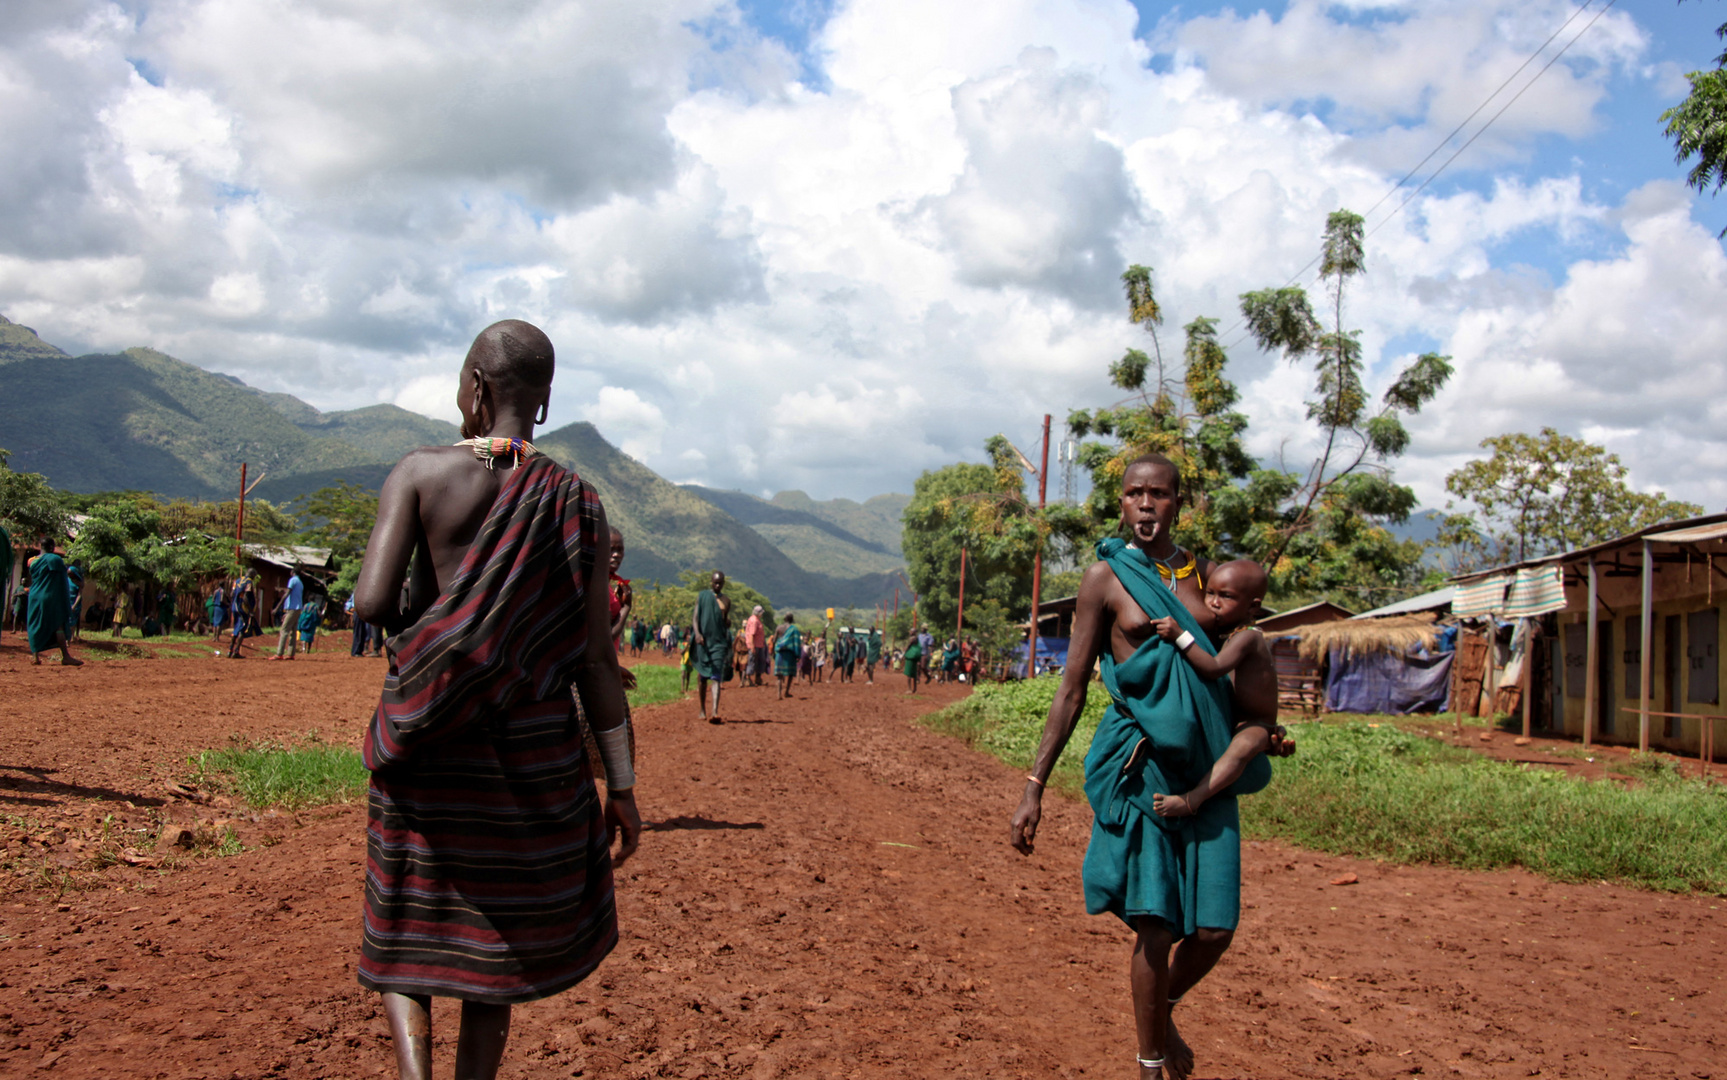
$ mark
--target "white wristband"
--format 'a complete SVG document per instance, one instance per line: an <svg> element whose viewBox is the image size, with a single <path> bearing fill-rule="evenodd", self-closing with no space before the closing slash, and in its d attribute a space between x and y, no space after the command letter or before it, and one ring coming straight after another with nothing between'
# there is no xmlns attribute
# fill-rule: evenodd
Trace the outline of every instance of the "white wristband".
<svg viewBox="0 0 1727 1080"><path fill-rule="evenodd" d="M1195 641L1194 635L1190 632L1184 630L1177 638L1174 643L1178 650L1184 651L1188 646L1192 645Z"/></svg>
<svg viewBox="0 0 1727 1080"><path fill-rule="evenodd" d="M599 749L605 774L608 792L629 790L635 785L636 780L630 758L628 721L613 728L593 731Z"/></svg>

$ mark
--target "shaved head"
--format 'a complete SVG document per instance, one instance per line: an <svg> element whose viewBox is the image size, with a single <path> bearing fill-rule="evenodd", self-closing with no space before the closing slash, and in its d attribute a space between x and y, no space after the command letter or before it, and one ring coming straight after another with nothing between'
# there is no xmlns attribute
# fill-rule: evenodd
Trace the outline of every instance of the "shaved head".
<svg viewBox="0 0 1727 1080"><path fill-rule="evenodd" d="M1242 559L1224 563L1213 572L1212 581L1220 585L1226 582L1246 598L1257 601L1264 598L1268 584L1267 571L1256 561Z"/></svg>
<svg viewBox="0 0 1727 1080"><path fill-rule="evenodd" d="M508 394L545 391L552 384L555 362L554 349L548 337L537 327L525 321L512 319L496 322L479 333L468 352L465 363L480 372L502 392Z"/></svg>

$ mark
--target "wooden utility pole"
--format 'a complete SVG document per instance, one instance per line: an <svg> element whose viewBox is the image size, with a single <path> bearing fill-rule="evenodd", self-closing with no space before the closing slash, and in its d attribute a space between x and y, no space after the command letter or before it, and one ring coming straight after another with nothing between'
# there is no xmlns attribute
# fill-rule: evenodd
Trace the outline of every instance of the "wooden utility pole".
<svg viewBox="0 0 1727 1080"><path fill-rule="evenodd" d="M1028 659L1027 678L1035 677L1035 665L1039 628L1042 559L1042 541L1040 537L1034 561L1031 608L1031 621L1028 639ZM1038 472L1038 510L1044 510L1047 489L1047 474L1051 421L1050 413L1043 416L1041 462Z"/></svg>
<svg viewBox="0 0 1727 1080"><path fill-rule="evenodd" d="M960 564L958 599L958 607L956 635L963 633L964 596L967 554L967 549L962 545Z"/></svg>
<svg viewBox="0 0 1727 1080"><path fill-rule="evenodd" d="M243 462L241 467L236 529L236 545L235 558L236 564L243 565L242 554L244 524L245 502L247 491L247 464Z"/></svg>

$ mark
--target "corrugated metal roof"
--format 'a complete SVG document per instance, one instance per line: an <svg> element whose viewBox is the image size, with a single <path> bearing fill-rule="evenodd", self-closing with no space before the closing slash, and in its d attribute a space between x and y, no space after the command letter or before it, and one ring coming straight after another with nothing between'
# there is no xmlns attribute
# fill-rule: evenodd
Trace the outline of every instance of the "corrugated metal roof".
<svg viewBox="0 0 1727 1080"><path fill-rule="evenodd" d="M1450 606L1455 590L1451 585L1440 589L1418 595L1354 616L1353 619L1364 619L1421 612Z"/></svg>
<svg viewBox="0 0 1727 1080"><path fill-rule="evenodd" d="M1643 538L1648 540L1679 543L1694 543L1727 538L1727 523L1712 524L1649 534Z"/></svg>

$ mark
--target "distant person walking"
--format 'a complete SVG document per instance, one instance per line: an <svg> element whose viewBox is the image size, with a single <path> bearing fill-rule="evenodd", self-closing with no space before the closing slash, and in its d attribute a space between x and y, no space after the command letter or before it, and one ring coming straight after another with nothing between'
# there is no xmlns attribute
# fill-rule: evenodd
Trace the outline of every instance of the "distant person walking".
<svg viewBox="0 0 1727 1080"><path fill-rule="evenodd" d="M353 599L351 595L344 604L344 609L350 618L352 631L351 640L351 657L361 657L365 655L369 636L369 626L358 614L355 610Z"/></svg>
<svg viewBox="0 0 1727 1080"><path fill-rule="evenodd" d="M697 679L698 702L702 718L716 724L721 723L720 700L722 685L729 673L730 656L729 621L731 602L723 593L726 580L723 572L715 571L712 575L709 588L698 594L692 615L692 644L691 653ZM711 684L711 714L709 698Z"/></svg>
<svg viewBox="0 0 1727 1080"><path fill-rule="evenodd" d="M798 667L802 653L802 643L801 632L795 624L794 615L789 612L785 615L784 624L777 640L775 650L775 674L778 686L778 700L792 697L791 689L798 672Z"/></svg>
<svg viewBox="0 0 1727 1080"><path fill-rule="evenodd" d="M311 654L322 615L322 601L311 601L304 604L298 620L301 647L306 653Z"/></svg>
<svg viewBox="0 0 1727 1080"><path fill-rule="evenodd" d="M767 644L768 627L765 622L764 609L761 605L755 605L743 628L742 635L748 651L747 677L757 686L762 685L769 663Z"/></svg>
<svg viewBox="0 0 1727 1080"><path fill-rule="evenodd" d="M61 666L80 666L83 662L72 657L67 646L67 635L69 588L65 563L55 551L55 543L50 537L41 541L41 553L30 561L31 584L28 596L27 632L33 665L41 665L40 653L56 647L61 651Z"/></svg>
<svg viewBox="0 0 1727 1080"><path fill-rule="evenodd" d="M882 656L882 637L879 628L871 627L866 644L865 661L867 683L873 685L873 677L874 671Z"/></svg>
<svg viewBox="0 0 1727 1080"><path fill-rule="evenodd" d="M212 593L208 607L214 640L219 642L224 629L228 625L229 607L229 593L223 583L219 582Z"/></svg>
<svg viewBox="0 0 1727 1080"><path fill-rule="evenodd" d="M277 653L271 659L294 659L297 649L297 638L298 622L303 603L303 583L297 566L288 579L286 590L276 609L281 615Z"/></svg>
<svg viewBox="0 0 1727 1080"><path fill-rule="evenodd" d="M118 592L115 603L111 636L115 638L121 637L130 617L131 609L131 598L130 591L123 586Z"/></svg>
<svg viewBox="0 0 1727 1080"><path fill-rule="evenodd" d="M251 582L245 577L236 581L232 591L231 638L228 656L232 658L241 658L241 649L245 639L251 631L256 602L256 595Z"/></svg>
<svg viewBox="0 0 1727 1080"><path fill-rule="evenodd" d="M923 652L919 636L914 635L909 639L903 654L903 671L908 679L909 691L914 694L917 690L922 661Z"/></svg>
<svg viewBox="0 0 1727 1080"><path fill-rule="evenodd" d="M68 642L78 640L83 607L82 596L84 577L82 570L74 564L67 568L68 586L68 613L66 627L66 635Z"/></svg>

